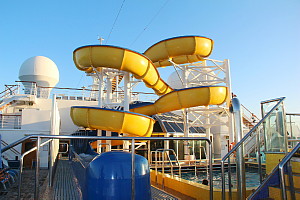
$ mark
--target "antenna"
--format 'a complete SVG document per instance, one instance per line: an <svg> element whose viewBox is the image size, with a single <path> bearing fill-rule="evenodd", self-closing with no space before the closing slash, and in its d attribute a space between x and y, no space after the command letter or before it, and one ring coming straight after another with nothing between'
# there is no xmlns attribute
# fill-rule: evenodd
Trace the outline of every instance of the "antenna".
<svg viewBox="0 0 300 200"><path fill-rule="evenodd" d="M103 38L98 35L97 41L98 39L100 43L100 45L102 45L102 43L104 39L105 38Z"/></svg>

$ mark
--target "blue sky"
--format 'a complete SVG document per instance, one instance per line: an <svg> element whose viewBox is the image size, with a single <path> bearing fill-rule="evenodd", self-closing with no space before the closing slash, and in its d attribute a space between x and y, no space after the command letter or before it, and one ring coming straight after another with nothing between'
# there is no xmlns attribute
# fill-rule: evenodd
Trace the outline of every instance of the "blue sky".
<svg viewBox="0 0 300 200"><path fill-rule="evenodd" d="M230 59L232 86L233 92L237 94L241 102L251 110L258 113L260 101L283 96L287 97L286 103L287 111L300 113L299 101L300 73L300 67L297 61L300 55L300 0L294 0L250 0L229 0L225 1L221 0L204 1L198 0L126 0L121 11L110 36L104 43L124 47L143 52L154 43L167 38L183 35L199 35L211 38L216 42L211 58L219 60ZM60 71L60 82L57 87L79 87L88 85L89 78L75 68L72 58L72 51L80 46L98 43L96 36L100 35L107 39L115 19L123 0L99 1L81 1L75 0L55 1L0 1L0 56L2 75L0 82L0 89L4 90L4 84L13 84L18 78L19 67L29 57L40 55L48 57L56 63ZM163 72L163 76L166 80L172 70L167 68Z"/></svg>

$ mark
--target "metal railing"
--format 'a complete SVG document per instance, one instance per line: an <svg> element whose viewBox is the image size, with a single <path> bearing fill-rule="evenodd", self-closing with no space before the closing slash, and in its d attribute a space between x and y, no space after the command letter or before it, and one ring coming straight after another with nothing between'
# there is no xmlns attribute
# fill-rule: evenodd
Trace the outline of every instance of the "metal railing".
<svg viewBox="0 0 300 200"><path fill-rule="evenodd" d="M247 123L243 123L246 125L251 128L252 127L259 121L261 120L253 113L242 104L241 103L242 116L244 120L245 118L246 122Z"/></svg>
<svg viewBox="0 0 300 200"><path fill-rule="evenodd" d="M21 125L22 117L21 115L11 114L0 114L0 129L21 129Z"/></svg>
<svg viewBox="0 0 300 200"><path fill-rule="evenodd" d="M300 148L300 143L298 143L298 144L290 153L285 156L279 164L280 180L280 185L281 189L282 199L285 200L287 199L286 187L284 173L284 167L287 166L287 170L289 182L289 184L291 195L291 199L293 200L297 199L295 197L295 190L293 182L292 171L292 167L290 161L291 159Z"/></svg>
<svg viewBox="0 0 300 200"><path fill-rule="evenodd" d="M226 198L225 167L225 163L227 159L228 167L228 185L229 199L232 199L232 186L231 176L232 178L231 172L232 168L231 164L231 160L236 161L237 175L237 191L238 199L245 199L245 192L246 188L245 177L245 162L243 156L244 156L243 151L243 147L247 140L251 138L256 135L257 142L256 142L258 146L257 151L257 155L259 180L260 184L263 180L262 164L261 157L262 156L260 142L260 135L259 127L264 125L265 122L282 103L286 97L275 99L263 102L261 103L272 102L277 102L263 118L243 137L221 160L222 180L222 199L225 200ZM235 132L240 132L239 127L241 127L241 123L240 106L235 104L239 104L238 102L234 102L235 97L232 100L234 104L231 108L233 112L237 113L235 116L236 121L235 122ZM238 173L240 173L240 178L238 174Z"/></svg>
<svg viewBox="0 0 300 200"><path fill-rule="evenodd" d="M0 93L0 99L6 98L12 95L17 94L18 94L19 86L20 85L5 85L5 87L6 89Z"/></svg>
<svg viewBox="0 0 300 200"><path fill-rule="evenodd" d="M34 95L38 98L42 98L47 99L52 94L56 94L56 98L60 100L68 100L91 101L98 101L98 95L99 89L92 89L84 87L79 88L59 87L46 87L37 85L37 83L32 81L14 81L19 84L11 85L5 85L6 89L0 93L0 105L1 103L1 99L7 98L19 94ZM158 98L154 93L140 92L131 92L131 95L134 101L142 100L147 101L154 101ZM114 93L116 95L112 97L112 106L115 104L120 102L120 97L124 96L124 90L115 90ZM108 90L103 90L104 95Z"/></svg>
<svg viewBox="0 0 300 200"><path fill-rule="evenodd" d="M157 183L158 165L159 164L161 165L162 169L162 186L164 190L164 186L165 170L165 164L166 162L170 164L171 170L171 174L172 178L174 175L173 167L174 168L173 162L174 162L170 157L169 153L172 152L175 157L175 163L176 161L178 168L179 166L179 177L181 177L181 166L179 162L178 158L174 150L172 149L156 149L158 150L154 151L155 157L155 165L156 179L156 183ZM165 161L165 157L169 158L167 159L169 160Z"/></svg>
<svg viewBox="0 0 300 200"><path fill-rule="evenodd" d="M33 148L25 152L21 155L20 161L19 178L18 193L18 199L21 199L21 192L22 180L23 164L24 157L34 151L37 150L37 147L33 147ZM47 144L53 140L51 139L49 140L48 140L42 143L40 146L41 147Z"/></svg>
<svg viewBox="0 0 300 200"><path fill-rule="evenodd" d="M17 150L18 149L12 148L10 150L13 155L14 153L14 156L18 156L22 154ZM1 140L1 144L2 146L6 146L9 144L3 140Z"/></svg>
<svg viewBox="0 0 300 200"><path fill-rule="evenodd" d="M286 120L287 126L286 126L288 134L288 147L289 149L293 149L297 144L297 141L293 141L299 139L300 139L300 113L286 113Z"/></svg>
<svg viewBox="0 0 300 200"><path fill-rule="evenodd" d="M268 183L275 174L279 172L280 187L281 191L282 199L284 200L288 199L287 198L285 179L285 172L284 174L285 169L286 169L288 177L289 186L292 200L296 200L295 194L295 190L293 182L292 172L292 168L290 162L292 157L299 151L300 147L300 143L298 141L298 143L294 149L284 157L281 161L273 170L270 174L264 181L255 191L255 192L251 194L248 198L249 200L254 199L256 199L256 196L266 187L268 187Z"/></svg>
<svg viewBox="0 0 300 200"><path fill-rule="evenodd" d="M35 176L35 193L34 198L39 200L39 183L38 185L40 162L40 155L41 139L62 139L66 140L71 139L76 139L97 140L120 140L131 141L131 144L134 144L136 140L144 140L148 141L155 140L191 140L206 141L208 145L208 150L209 158L213 157L212 156L212 145L211 141L207 138L203 137L184 137L178 138L174 137L170 138L152 137L114 137L92 136L81 136L61 135L31 135L23 138L3 148L2 148L1 152L4 152L29 139L36 139L37 148L36 151L36 166L35 171L36 169ZM131 199L134 200L135 198L135 166L135 152L135 146L131 145L131 174L132 181L131 190ZM210 195L210 199L213 200L213 189L212 166L212 161L210 158L209 163L209 181ZM50 147L53 145L49 145Z"/></svg>

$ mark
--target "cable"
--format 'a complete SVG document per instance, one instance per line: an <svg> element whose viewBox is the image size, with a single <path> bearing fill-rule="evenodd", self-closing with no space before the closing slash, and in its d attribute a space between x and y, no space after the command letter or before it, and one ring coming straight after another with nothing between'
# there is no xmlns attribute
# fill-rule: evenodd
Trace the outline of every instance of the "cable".
<svg viewBox="0 0 300 200"><path fill-rule="evenodd" d="M167 4L169 1L170 0L166 0L165 2L154 16L146 26L139 34L135 39L129 46L131 47L140 37L150 25L159 14L162 10Z"/></svg>
<svg viewBox="0 0 300 200"><path fill-rule="evenodd" d="M78 87L81 82L84 75L84 73L82 73L82 75L76 86L77 89Z"/></svg>
<svg viewBox="0 0 300 200"><path fill-rule="evenodd" d="M118 18L124 4L125 0L123 0L122 4L115 19L109 34L105 44L107 44L108 41L112 32Z"/></svg>

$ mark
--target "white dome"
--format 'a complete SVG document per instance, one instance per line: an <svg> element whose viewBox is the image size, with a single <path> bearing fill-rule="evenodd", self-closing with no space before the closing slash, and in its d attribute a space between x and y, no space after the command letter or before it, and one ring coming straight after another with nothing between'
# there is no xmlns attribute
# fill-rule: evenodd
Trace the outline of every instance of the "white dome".
<svg viewBox="0 0 300 200"><path fill-rule="evenodd" d="M214 79L215 73L211 71L209 71L209 69L204 68L200 70L194 70L188 69L187 72L188 77L187 78L189 84L192 85L197 86L204 85L202 86L209 85L213 85L217 83L213 81ZM170 75L168 78L167 83L174 89L179 89L184 88L182 81L184 76L183 77L183 72L182 70L178 70L176 73L176 71L170 74ZM201 75L198 74L201 73ZM180 75L180 79L179 77ZM202 85L201 83L202 81Z"/></svg>
<svg viewBox="0 0 300 200"><path fill-rule="evenodd" d="M38 86L47 87L53 87L58 83L59 79L59 72L57 67L55 63L50 59L46 57L42 56L37 56L30 58L25 61L20 68L19 73L19 79L22 81L29 81L36 82Z"/></svg>

